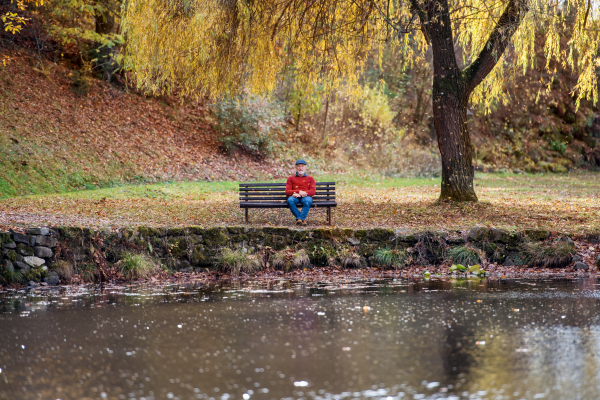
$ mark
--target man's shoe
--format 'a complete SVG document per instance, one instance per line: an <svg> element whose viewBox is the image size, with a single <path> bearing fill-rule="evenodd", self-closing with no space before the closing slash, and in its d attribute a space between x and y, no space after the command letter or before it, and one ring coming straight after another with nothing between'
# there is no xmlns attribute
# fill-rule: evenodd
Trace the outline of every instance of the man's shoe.
<svg viewBox="0 0 600 400"><path fill-rule="evenodd" d="M296 225L303 225L303 221L299 219L296 220Z"/></svg>
<svg viewBox="0 0 600 400"><path fill-rule="evenodd" d="M302 221L301 223L304 227L305 225L306 227L307 223L306 221Z"/></svg>

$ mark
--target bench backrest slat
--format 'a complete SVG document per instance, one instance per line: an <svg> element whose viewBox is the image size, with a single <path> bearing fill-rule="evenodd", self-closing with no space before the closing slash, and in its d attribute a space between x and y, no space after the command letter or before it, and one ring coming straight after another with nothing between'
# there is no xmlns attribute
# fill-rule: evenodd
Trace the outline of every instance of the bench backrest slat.
<svg viewBox="0 0 600 400"><path fill-rule="evenodd" d="M253 201L259 202L270 201L286 201L288 197L285 194L285 183L251 183L253 184L239 183L239 200L244 202ZM326 201L330 201L335 200L335 182L316 182L316 192L314 197L313 195L313 202Z"/></svg>

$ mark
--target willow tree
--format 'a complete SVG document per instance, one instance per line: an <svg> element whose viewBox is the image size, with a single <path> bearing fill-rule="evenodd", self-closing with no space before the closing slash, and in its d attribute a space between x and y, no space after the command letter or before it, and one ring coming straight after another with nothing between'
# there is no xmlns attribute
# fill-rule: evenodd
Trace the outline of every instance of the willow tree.
<svg viewBox="0 0 600 400"><path fill-rule="evenodd" d="M359 88L358 82L368 54L382 53L384 46L397 46L408 60L416 60L431 48L433 73L433 115L442 163L441 199L477 201L473 186L472 147L466 119L468 102L479 103L488 110L498 101L506 101L503 84L518 71L524 72L536 62L535 39L543 38L548 70L552 59L571 66L580 76L574 91L578 101L584 98L597 100L596 75L599 19L598 0L129 0L124 8L123 27L128 43L128 61L140 89L153 93L208 94L215 96L235 93L241 90L263 93L273 91L281 72L291 64L301 83L322 81L331 87L343 85L352 93ZM561 46L561 32L568 27L574 31L567 48Z"/></svg>

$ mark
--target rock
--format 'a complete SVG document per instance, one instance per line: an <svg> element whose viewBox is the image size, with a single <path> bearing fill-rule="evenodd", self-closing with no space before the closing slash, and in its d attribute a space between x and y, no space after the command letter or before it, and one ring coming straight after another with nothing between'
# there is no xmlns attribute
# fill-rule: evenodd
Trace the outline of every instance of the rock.
<svg viewBox="0 0 600 400"><path fill-rule="evenodd" d="M29 265L25 263L20 261L16 261L15 264L18 268L24 272L26 272L30 270L30 266Z"/></svg>
<svg viewBox="0 0 600 400"><path fill-rule="evenodd" d="M582 262L576 262L575 266L574 267L575 270L581 270L579 269L588 270L589 268L590 267L586 264Z"/></svg>
<svg viewBox="0 0 600 400"><path fill-rule="evenodd" d="M58 284L60 279L57 273L53 271L54 272L50 272L50 273L46 280L48 284L54 286Z"/></svg>
<svg viewBox="0 0 600 400"><path fill-rule="evenodd" d="M29 246L22 243L20 243L17 245L17 249L18 253L24 256L30 256L34 255L34 252L33 248Z"/></svg>
<svg viewBox="0 0 600 400"><path fill-rule="evenodd" d="M350 237L348 237L347 240L349 243L355 246L360 244L360 240L356 238Z"/></svg>
<svg viewBox="0 0 600 400"><path fill-rule="evenodd" d="M600 266L600 253L596 258L596 264L599 268Z"/></svg>
<svg viewBox="0 0 600 400"><path fill-rule="evenodd" d="M29 237L26 235L16 232L12 231L13 240L18 243L23 243L27 245L29 245L30 241Z"/></svg>
<svg viewBox="0 0 600 400"><path fill-rule="evenodd" d="M550 233L548 230L538 229L525 229L524 234L535 240L540 241L548 239L550 237Z"/></svg>
<svg viewBox="0 0 600 400"><path fill-rule="evenodd" d="M9 260L5 260L5 265L4 265L6 270L12 272L14 272L14 267L13 263Z"/></svg>
<svg viewBox="0 0 600 400"><path fill-rule="evenodd" d="M53 253L51 249L47 247L41 246L35 246L34 249L34 254L36 257L45 258L49 258L53 256Z"/></svg>
<svg viewBox="0 0 600 400"><path fill-rule="evenodd" d="M47 282L43 282L39 284L41 284L41 286L48 286L48 283Z"/></svg>
<svg viewBox="0 0 600 400"><path fill-rule="evenodd" d="M1 246L4 248L9 249L16 249L17 246L15 242L11 242L7 243L5 243Z"/></svg>
<svg viewBox="0 0 600 400"><path fill-rule="evenodd" d="M567 236L561 236L558 240L558 241L565 242L572 246L576 245L575 244L573 240ZM579 260L573 260L576 261L581 261Z"/></svg>
<svg viewBox="0 0 600 400"><path fill-rule="evenodd" d="M513 169L513 173L518 174L525 174L525 172L520 169L516 168L518 169Z"/></svg>
<svg viewBox="0 0 600 400"><path fill-rule="evenodd" d="M49 228L29 228L27 229L26 229L25 233L29 235L41 235L46 236L50 234L50 232Z"/></svg>
<svg viewBox="0 0 600 400"><path fill-rule="evenodd" d="M39 285L37 283L33 281L29 281L28 285L31 287L35 287Z"/></svg>
<svg viewBox="0 0 600 400"><path fill-rule="evenodd" d="M24 262L33 267L38 267L42 265L44 265L45 262L46 261L41 258L39 258L35 256L27 256L29 257L24 257Z"/></svg>
<svg viewBox="0 0 600 400"><path fill-rule="evenodd" d="M575 262L582 261L583 258L579 255L577 254L572 257L572 262Z"/></svg>
<svg viewBox="0 0 600 400"><path fill-rule="evenodd" d="M54 238L51 236L35 236L35 243L39 246L51 247L55 247L58 243L58 239Z"/></svg>
<svg viewBox="0 0 600 400"><path fill-rule="evenodd" d="M18 254L16 256L16 261L18 261L22 262L23 260L23 256Z"/></svg>

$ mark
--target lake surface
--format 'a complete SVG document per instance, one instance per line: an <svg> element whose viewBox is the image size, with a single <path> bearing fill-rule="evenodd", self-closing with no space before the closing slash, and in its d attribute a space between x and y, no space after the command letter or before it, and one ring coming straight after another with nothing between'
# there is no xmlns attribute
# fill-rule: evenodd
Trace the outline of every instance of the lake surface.
<svg viewBox="0 0 600 400"><path fill-rule="evenodd" d="M571 282L539 281L511 281L503 283L480 280L414 282L402 280L312 284L284 281L194 287L170 286L159 288L66 288L49 291L0 293L0 399L356 399L600 399L600 282L593 278Z"/></svg>

